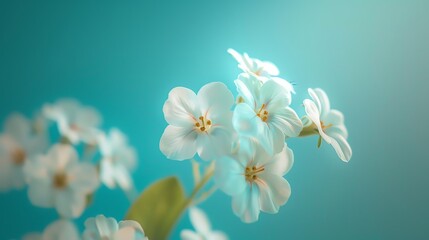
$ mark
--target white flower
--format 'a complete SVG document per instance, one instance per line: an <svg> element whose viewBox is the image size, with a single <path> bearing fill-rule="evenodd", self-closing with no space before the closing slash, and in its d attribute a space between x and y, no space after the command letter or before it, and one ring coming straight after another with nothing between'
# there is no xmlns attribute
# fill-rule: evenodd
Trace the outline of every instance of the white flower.
<svg viewBox="0 0 429 240"><path fill-rule="evenodd" d="M28 234L22 239L26 240L78 240L80 239L78 231L74 223L69 220L63 219L56 221L52 223L44 230L43 234L35 234L37 233Z"/></svg>
<svg viewBox="0 0 429 240"><path fill-rule="evenodd" d="M223 232L219 231L213 231L209 220L204 212L200 209L192 206L189 210L190 220L192 224L196 231L195 232L191 230L185 229L181 231L180 235L182 240L227 240L228 238Z"/></svg>
<svg viewBox="0 0 429 240"><path fill-rule="evenodd" d="M46 117L56 122L57 123L60 134L74 144L76 144L82 141L89 144L94 144L96 139L95 139L97 132L96 128L100 125L101 121L101 117L95 109L91 107L83 106L75 100L70 99L58 100L55 104L49 105L44 105L43 111Z"/></svg>
<svg viewBox="0 0 429 240"><path fill-rule="evenodd" d="M135 168L137 158L135 149L128 145L127 138L119 129L112 128L108 136L103 133L98 136L98 141L102 158L100 165L100 178L103 183L110 188L114 188L118 185L125 190L130 190L132 187L132 179L129 172Z"/></svg>
<svg viewBox="0 0 429 240"><path fill-rule="evenodd" d="M233 49L228 49L228 53L229 53L235 58L238 63L238 67L246 73L255 77L262 83L264 83L269 80L273 80L286 90L289 92L294 92L293 86L288 81L277 76L279 75L279 71L277 67L273 63L266 61L262 61L258 59L254 58L250 58L246 52L242 55Z"/></svg>
<svg viewBox="0 0 429 240"><path fill-rule="evenodd" d="M266 153L264 149L254 142L246 141L240 141L240 147L238 153L232 156L224 157L216 161L215 176L215 180L220 189L232 197L232 204L233 212L244 222L249 223L257 221L261 210L268 213L277 213L280 207L286 203L291 193L290 185L283 177L292 167L294 158L293 153L285 144L281 152L273 156Z"/></svg>
<svg viewBox="0 0 429 240"><path fill-rule="evenodd" d="M87 195L91 194L98 187L99 183L96 168L88 163L82 163L78 162L77 154L72 146L63 144L57 144L50 149L47 155L39 155L25 165L24 169L29 186L28 193L30 199L33 204L40 207L55 207L59 214L63 217L74 218L80 216L85 208Z"/></svg>
<svg viewBox="0 0 429 240"><path fill-rule="evenodd" d="M122 221L118 224L116 220L112 218L107 218L103 215L99 215L94 218L90 218L86 220L85 225L85 230L83 234L83 240L146 240L148 239L145 235L143 230L140 225L140 224L132 220Z"/></svg>
<svg viewBox="0 0 429 240"><path fill-rule="evenodd" d="M308 91L313 101L308 99L304 100L305 110L309 119L314 123L308 127L313 127L316 132L329 144L333 146L337 154L342 161L348 162L352 155L352 149L347 141L348 133L344 123L344 117L341 112L330 108L329 98L323 90L318 88L314 89L309 88Z"/></svg>
<svg viewBox="0 0 429 240"><path fill-rule="evenodd" d="M254 77L242 77L234 81L238 91L244 102L238 104L234 110L233 119L233 124L234 128L240 136L257 139L269 153L277 153L281 151L284 145L285 137L291 137L298 136L302 128L302 123L294 110L289 107L291 102L290 93L285 91L275 82L271 80L266 81L260 88L256 83Z"/></svg>
<svg viewBox="0 0 429 240"><path fill-rule="evenodd" d="M160 141L160 149L164 155L173 160L183 160L192 158L197 152L202 159L206 160L210 160L223 155L229 153L231 149L232 128L231 123L231 108L234 102L234 99L232 94L223 83L218 82L215 82L204 85L196 95L191 89L181 87L177 87L171 90L163 109L166 121L170 124L165 130Z"/></svg>
<svg viewBox="0 0 429 240"><path fill-rule="evenodd" d="M25 180L23 172L23 167L27 160L35 154L41 153L46 149L48 142L48 138L43 120L38 116L32 121L17 113L13 113L7 119L4 128L4 133L0 137L0 191L7 191L14 188L17 189L22 188L25 184Z"/></svg>

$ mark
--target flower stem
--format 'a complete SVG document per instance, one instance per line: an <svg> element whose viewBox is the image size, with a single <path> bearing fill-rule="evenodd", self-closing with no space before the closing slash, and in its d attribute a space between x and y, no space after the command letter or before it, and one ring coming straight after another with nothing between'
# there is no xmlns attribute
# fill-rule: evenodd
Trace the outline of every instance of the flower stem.
<svg viewBox="0 0 429 240"><path fill-rule="evenodd" d="M319 134L318 129L317 131L317 127L313 122L311 125L304 127L299 135L299 137L305 137Z"/></svg>
<svg viewBox="0 0 429 240"><path fill-rule="evenodd" d="M184 199L179 207L173 210L173 214L170 214L171 217L167 217L166 222L168 222L166 229L161 230L170 233L171 229L176 223L180 218L180 216L188 207L192 205L194 199L202 188L207 184L213 175L214 173L214 161L206 170L204 175L197 183L189 196L185 199Z"/></svg>
<svg viewBox="0 0 429 240"><path fill-rule="evenodd" d="M196 185L193 190L191 194L187 199L185 202L186 202L186 206L185 208L189 206L192 202L195 197L198 193L207 183L210 180L214 173L214 162L212 162L210 166L207 169L204 175L201 179Z"/></svg>

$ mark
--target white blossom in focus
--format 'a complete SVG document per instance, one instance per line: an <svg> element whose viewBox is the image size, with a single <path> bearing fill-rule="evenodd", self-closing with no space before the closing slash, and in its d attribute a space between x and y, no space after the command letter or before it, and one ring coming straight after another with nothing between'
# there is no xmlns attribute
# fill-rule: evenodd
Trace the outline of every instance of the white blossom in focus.
<svg viewBox="0 0 429 240"><path fill-rule="evenodd" d="M231 150L233 131L231 121L232 112L231 108L235 102L232 94L223 83L218 82L214 82L204 85L196 95L192 90L182 87L177 87L171 90L163 108L165 119L169 123L162 136L160 142L160 150L168 159L179 160L191 159L197 153L204 160L212 160L218 157L229 153Z"/></svg>
<svg viewBox="0 0 429 240"><path fill-rule="evenodd" d="M352 153L352 149L347 141L348 133L344 123L344 115L339 111L330 108L330 102L328 97L324 91L318 88L314 89L309 88L308 91L312 99L313 100L308 99L304 100L304 106L309 120L307 125L313 126L315 131L329 144L333 147L339 157L342 161L347 162L351 159ZM312 121L313 125L310 125Z"/></svg>
<svg viewBox="0 0 429 240"><path fill-rule="evenodd" d="M284 91L276 82L269 80L260 87L255 82L254 76L242 77L234 81L236 85L239 93L242 98L242 102L236 105L233 116L233 124L234 128L240 136L258 140L265 149L270 153L277 153L282 150L286 137L294 137L299 135L302 129L302 123L293 109L289 107L291 100L290 92Z"/></svg>
<svg viewBox="0 0 429 240"><path fill-rule="evenodd" d="M216 161L215 174L215 181L221 190L232 197L232 205L233 211L243 222L250 223L258 220L260 211L271 213L277 213L280 207L288 201L291 193L291 189L287 180L283 176L291 169L294 159L293 153L284 142L283 151L273 156L267 153L260 145L255 142L249 141L242 141L237 153L230 156L222 157Z"/></svg>

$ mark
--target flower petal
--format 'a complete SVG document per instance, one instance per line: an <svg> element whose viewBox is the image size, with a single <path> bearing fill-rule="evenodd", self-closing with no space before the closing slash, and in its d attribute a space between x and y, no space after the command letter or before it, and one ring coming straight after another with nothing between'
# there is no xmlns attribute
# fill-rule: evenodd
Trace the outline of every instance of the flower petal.
<svg viewBox="0 0 429 240"><path fill-rule="evenodd" d="M283 150L279 153L275 155L269 161L264 164L265 171L279 176L283 176L292 168L294 161L294 156L293 151L286 145L288 144L284 144L284 146Z"/></svg>
<svg viewBox="0 0 429 240"><path fill-rule="evenodd" d="M189 210L189 212L190 220L197 233L199 233L203 235L208 234L211 230L211 225L209 220L206 214L200 209L196 207L191 207Z"/></svg>
<svg viewBox="0 0 429 240"><path fill-rule="evenodd" d="M268 61L263 61L262 63L263 67L263 70L267 72L268 74L272 76L276 76L280 73L276 65Z"/></svg>
<svg viewBox="0 0 429 240"><path fill-rule="evenodd" d="M245 103L252 107L255 107L255 102L259 95L260 82L254 76L247 74L239 74L238 79L234 81L236 87L239 94L243 99Z"/></svg>
<svg viewBox="0 0 429 240"><path fill-rule="evenodd" d="M257 221L260 213L259 189L256 184L250 184L246 189L243 193L232 196L232 205L233 211L243 222L250 223Z"/></svg>
<svg viewBox="0 0 429 240"><path fill-rule="evenodd" d="M243 192L246 187L246 183L244 175L244 168L236 159L226 156L216 160L215 171L214 175L215 181L219 188L227 194L230 195L239 194Z"/></svg>
<svg viewBox="0 0 429 240"><path fill-rule="evenodd" d="M43 234L43 239L49 240L53 239L58 240L76 240L80 239L76 226L69 220L61 219L63 220L58 220L55 222L49 225L45 230Z"/></svg>
<svg viewBox="0 0 429 240"><path fill-rule="evenodd" d="M202 239L200 235L195 232L188 229L185 229L181 231L180 236L181 240L200 240Z"/></svg>
<svg viewBox="0 0 429 240"><path fill-rule="evenodd" d="M329 99L327 95L322 89L318 88L314 89L314 91L315 95L316 94L318 99L320 103L320 108L321 116L323 116L329 112L330 110L330 103Z"/></svg>
<svg viewBox="0 0 429 240"><path fill-rule="evenodd" d="M255 113L246 103L242 103L237 105L234 111L233 118L233 124L234 128L240 136L248 138L257 139L260 144L271 154L273 153L273 135L267 124L260 119Z"/></svg>
<svg viewBox="0 0 429 240"><path fill-rule="evenodd" d="M308 117L310 118L317 127L319 133L322 137L327 143L331 144L332 140L331 139L328 135L326 135L322 128L320 120L320 114L319 110L316 105L312 100L306 99L305 99L303 103Z"/></svg>
<svg viewBox="0 0 429 240"><path fill-rule="evenodd" d="M264 124L256 114L252 108L248 105L244 103L243 103L236 105L235 110L234 108L233 119L232 118L234 130L235 129L240 135L247 137L256 137L263 130L262 128L262 124Z"/></svg>
<svg viewBox="0 0 429 240"><path fill-rule="evenodd" d="M80 163L75 165L68 171L68 175L70 180L70 186L76 193L85 194L90 194L98 187L99 183L98 175L97 171L95 167L89 163Z"/></svg>
<svg viewBox="0 0 429 240"><path fill-rule="evenodd" d="M29 185L28 191L28 195L30 200L33 205L41 207L49 208L54 206L54 189L52 188L52 184L50 179L48 178L44 178L42 179L32 179Z"/></svg>
<svg viewBox="0 0 429 240"><path fill-rule="evenodd" d="M274 174L269 173L268 171L264 171L260 176L261 180L258 184L259 188L261 192L261 209L269 213L278 213L279 207L285 204L291 195L291 191L289 183L282 177Z"/></svg>
<svg viewBox="0 0 429 240"><path fill-rule="evenodd" d="M184 127L188 127L193 125L196 120L195 117L199 114L197 111L197 102L198 102L196 94L191 90L187 88L181 87L176 87L170 91L168 98L163 107L164 116L167 122L171 125Z"/></svg>
<svg viewBox="0 0 429 240"><path fill-rule="evenodd" d="M260 90L260 95L258 101L257 101L259 105L265 104L266 109L267 108L268 112L275 112L279 109L284 108L290 105L291 101L291 92L289 92L285 91L283 87L274 81L272 80L267 80L262 86Z"/></svg>
<svg viewBox="0 0 429 240"><path fill-rule="evenodd" d="M218 127L213 127L215 128L208 133L204 133L198 134L197 144L199 149L197 151L200 157L204 160L212 160L230 153L232 146L232 132L224 128Z"/></svg>
<svg viewBox="0 0 429 240"><path fill-rule="evenodd" d="M74 117L74 121L71 123L75 124L81 128L93 128L97 127L101 124L102 120L101 116L97 110L95 108L91 107L81 107L76 113Z"/></svg>
<svg viewBox="0 0 429 240"><path fill-rule="evenodd" d="M75 193L70 189L60 191L56 191L55 196L55 205L56 209L61 216L67 218L75 218L80 216L84 210L86 205L86 196L81 194L77 194Z"/></svg>
<svg viewBox="0 0 429 240"><path fill-rule="evenodd" d="M338 134L335 134L331 135L332 138L333 139L331 144L335 150L337 154L342 161L347 162L351 159L352 154L352 150L349 144L346 139L342 136Z"/></svg>
<svg viewBox="0 0 429 240"><path fill-rule="evenodd" d="M269 115L269 117L268 121L282 131L286 136L291 137L295 137L299 135L303 127L303 124L294 110L288 107L284 107L286 108L281 108L276 110L273 114Z"/></svg>
<svg viewBox="0 0 429 240"><path fill-rule="evenodd" d="M25 143L28 139L29 135L31 131L31 124L29 120L21 114L19 113L11 113L13 114L9 115L5 122L4 130L6 134L8 134L21 144Z"/></svg>
<svg viewBox="0 0 429 240"><path fill-rule="evenodd" d="M194 156L197 151L196 138L197 140L197 134L193 129L173 126L169 125L165 130L161 138L160 143L160 149L163 154L168 158L174 160L183 160L190 159Z"/></svg>
<svg viewBox="0 0 429 240"><path fill-rule="evenodd" d="M272 80L284 88L284 90L291 93L295 93L294 87L293 86L290 82L285 79L278 77L272 77L271 80Z"/></svg>
<svg viewBox="0 0 429 240"><path fill-rule="evenodd" d="M46 158L47 162L46 163L48 168L54 170L63 171L69 167L72 166L78 162L78 159L76 150L71 146L67 144L55 144L49 151Z"/></svg>
<svg viewBox="0 0 429 240"><path fill-rule="evenodd" d="M319 113L319 117L321 114L322 108L319 97L315 91L313 90L315 89L310 88L309 87L308 92L316 106Z"/></svg>
<svg viewBox="0 0 429 240"><path fill-rule="evenodd" d="M207 240L228 240L228 236L224 233L220 231L213 231L205 237L207 237Z"/></svg>
<svg viewBox="0 0 429 240"><path fill-rule="evenodd" d="M206 115L208 119L218 118L224 115L225 112L230 112L231 108L234 103L234 97L231 92L226 86L226 85L220 82L213 82L205 85L200 89L197 95L197 101L199 104L202 115Z"/></svg>
<svg viewBox="0 0 429 240"><path fill-rule="evenodd" d="M348 137L348 132L344 124L344 116L340 111L336 110L329 110L331 111L327 112L322 120L323 122L324 120L325 125L333 125L325 130L328 135L330 135L334 133L339 134L346 138Z"/></svg>

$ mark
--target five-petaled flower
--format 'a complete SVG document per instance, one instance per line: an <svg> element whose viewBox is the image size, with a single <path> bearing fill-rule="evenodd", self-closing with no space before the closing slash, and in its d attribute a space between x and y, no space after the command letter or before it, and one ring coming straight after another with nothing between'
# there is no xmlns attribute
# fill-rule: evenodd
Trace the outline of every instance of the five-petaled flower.
<svg viewBox="0 0 429 240"><path fill-rule="evenodd" d="M128 220L122 221L118 223L114 218L107 218L103 215L99 215L92 218L87 219L85 223L85 229L83 235L83 240L148 240L140 224L132 220Z"/></svg>
<svg viewBox="0 0 429 240"><path fill-rule="evenodd" d="M180 160L191 159L197 153L204 160L212 160L223 155L228 154L231 150L233 132L231 124L231 118L232 114L231 109L234 103L234 99L232 94L223 83L217 82L213 82L202 87L196 95L191 89L181 87L177 87L171 90L163 108L165 119L169 123L162 136L160 142L160 149L164 155L173 160Z"/></svg>
<svg viewBox="0 0 429 240"><path fill-rule="evenodd" d="M352 149L347 141L348 133L344 123L344 117L341 112L330 108L330 102L328 97L324 91L318 88L314 89L309 88L308 92L313 100L306 99L304 102L305 110L310 121L306 124L306 131L314 131L329 144L334 148L337 154L342 161L348 162L352 155Z"/></svg>
<svg viewBox="0 0 429 240"><path fill-rule="evenodd" d="M78 162L77 154L75 150L71 145L61 144L57 144L52 147L46 155L39 155L32 159L25 165L24 169L29 186L28 193L30 199L33 204L40 207L55 207L58 212L62 217L71 218L79 217L85 209L87 202L87 196L93 193L99 184L98 175L95 167L89 163L82 163Z"/></svg>
<svg viewBox="0 0 429 240"><path fill-rule="evenodd" d="M48 142L47 132L44 123L44 119L38 114L34 120L30 120L18 113L14 113L8 117L5 123L4 132L0 137L0 191L6 191L15 188L22 188L25 184L25 177L23 171L23 166L26 164L27 160L36 154L42 153L47 148Z"/></svg>
<svg viewBox="0 0 429 240"><path fill-rule="evenodd" d="M242 103L237 104L233 116L233 125L238 134L242 137L257 139L266 150L270 153L277 153L281 151L284 145L285 137L297 137L302 129L302 123L293 109L289 107L291 102L290 93L281 88L276 82L269 80L259 87L255 82L255 78L251 76L241 77L235 81L238 91L243 100Z"/></svg>
<svg viewBox="0 0 429 240"><path fill-rule="evenodd" d="M97 110L91 107L81 105L78 101L71 99L58 100L55 104L48 104L44 106L43 111L45 116L57 123L60 134L73 144L77 144L81 141L88 144L96 144L96 137L98 133L97 128L101 123L101 117Z"/></svg>
<svg viewBox="0 0 429 240"><path fill-rule="evenodd" d="M220 189L232 197L232 204L233 212L244 222L249 223L257 221L261 210L268 213L277 213L280 207L286 203L291 193L290 185L283 176L292 168L294 158L293 153L285 143L282 151L274 156L270 155L260 146L256 142L248 141L242 141L240 145L238 152L231 156L223 157L216 161L215 175L215 180Z"/></svg>
<svg viewBox="0 0 429 240"><path fill-rule="evenodd" d="M213 231L209 220L206 214L200 209L196 207L191 207L189 210L190 221L195 229L194 231L187 229L182 230L180 234L182 240L202 240L200 239L209 240L226 240L229 238L223 232L219 231Z"/></svg>

